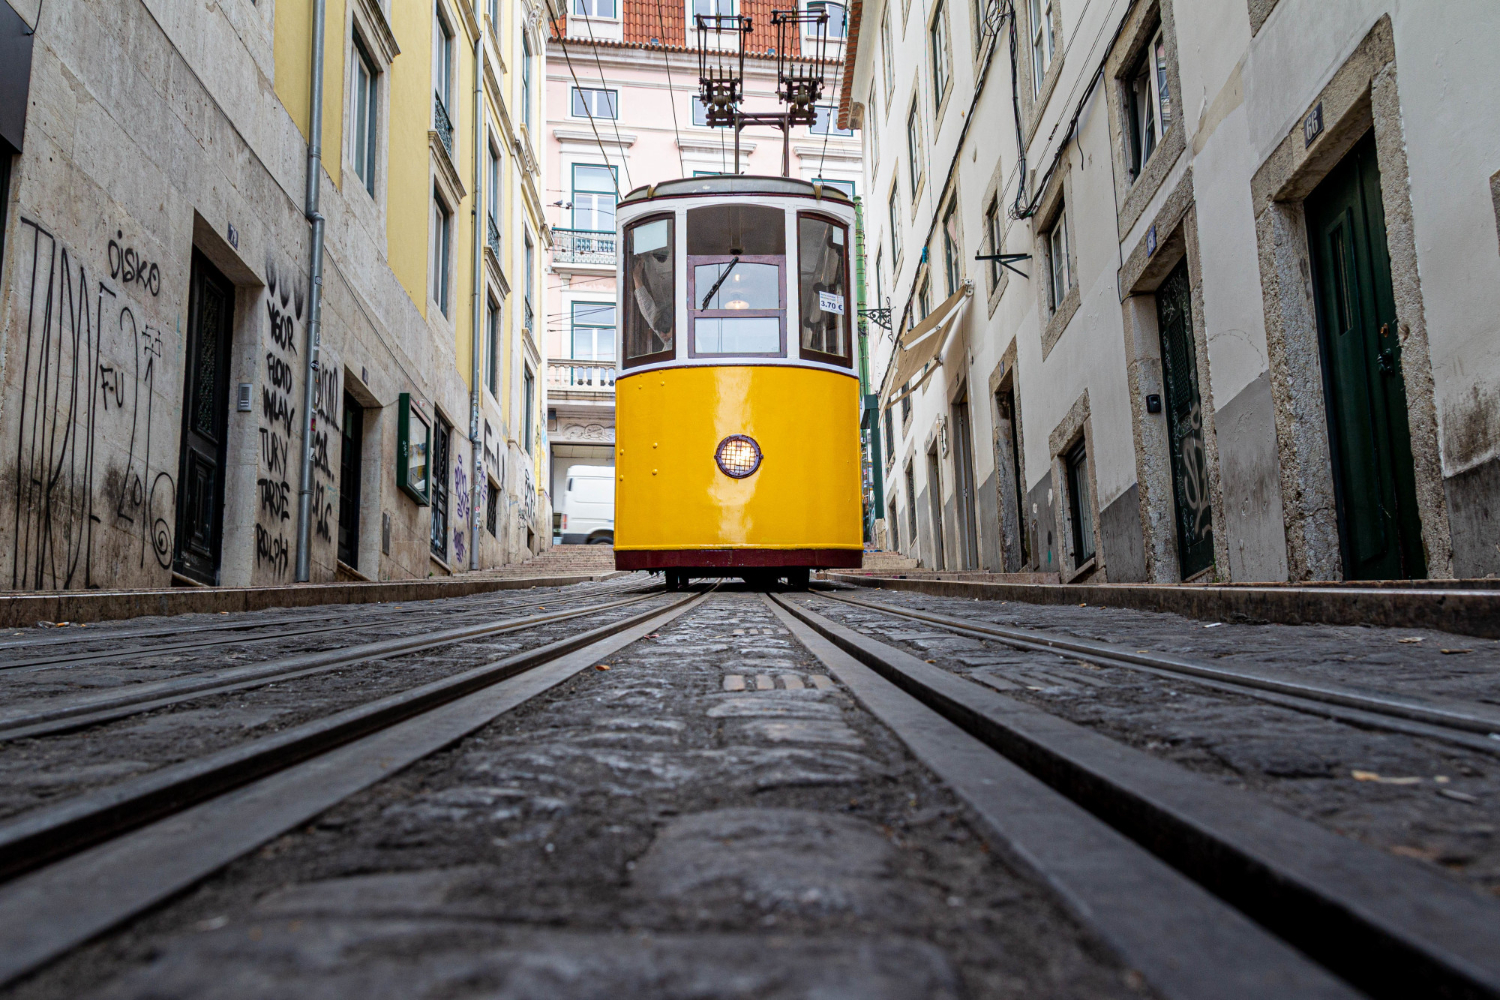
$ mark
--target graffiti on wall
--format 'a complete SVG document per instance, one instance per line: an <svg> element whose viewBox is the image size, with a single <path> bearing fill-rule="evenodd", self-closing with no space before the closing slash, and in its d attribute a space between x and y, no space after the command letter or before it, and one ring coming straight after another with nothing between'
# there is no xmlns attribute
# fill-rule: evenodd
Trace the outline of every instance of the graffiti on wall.
<svg viewBox="0 0 1500 1000"><path fill-rule="evenodd" d="M291 486L293 457L292 445L296 414L296 328L303 315L306 297L299 273L279 271L274 257L268 254L266 268L267 341L264 346L260 391L261 407L258 429L261 451L257 482L258 502L255 529L255 564L278 578L284 577L289 566L287 533L293 514Z"/></svg>
<svg viewBox="0 0 1500 1000"><path fill-rule="evenodd" d="M17 287L24 303L12 354L20 373L15 402L11 587L25 589L92 587L116 581L129 565L149 578L170 567L174 549L176 488L173 473L177 429L169 407L155 408L156 389L169 353L165 335L150 311L161 290L160 267L124 245L121 231L105 247L108 275L91 270L88 253L70 247L36 220L20 218ZM157 565L148 570L148 553Z"/></svg>
<svg viewBox="0 0 1500 1000"><path fill-rule="evenodd" d="M465 462L460 458L454 466L454 527L453 535L455 559L461 564L465 558L465 529L469 520L470 506L470 498L468 490L468 480L465 470Z"/></svg>

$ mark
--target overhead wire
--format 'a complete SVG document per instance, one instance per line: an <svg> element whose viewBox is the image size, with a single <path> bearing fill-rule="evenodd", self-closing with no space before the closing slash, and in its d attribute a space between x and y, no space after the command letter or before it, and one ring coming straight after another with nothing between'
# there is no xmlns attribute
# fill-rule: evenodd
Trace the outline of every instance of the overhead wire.
<svg viewBox="0 0 1500 1000"><path fill-rule="evenodd" d="M825 124L824 138L819 160L818 176L822 178L829 138L836 124L836 117L838 105L838 89L842 80L843 70L848 48L847 9L846 9L841 52L834 75L834 86L833 93L830 97L829 116ZM826 35L827 27L826 22L823 26L826 47ZM825 4L825 17L827 8Z"/></svg>
<svg viewBox="0 0 1500 1000"><path fill-rule="evenodd" d="M619 107L617 90L613 108L614 116L610 119L615 135L620 162L624 167L629 190L634 188L618 125ZM596 40L592 32L591 19L585 15L583 19L589 34L589 42L599 74L601 87L605 93L609 93L609 86L604 74ZM589 112L591 119L594 111L590 107ZM618 198L618 184L616 184ZM606 156L606 165L609 162Z"/></svg>
<svg viewBox="0 0 1500 1000"><path fill-rule="evenodd" d="M575 86L578 90L583 90L573 65L564 39L563 32L559 29L556 15L552 10L549 2L547 9L549 19ZM609 160L592 113L591 108L588 119L602 157L607 165ZM612 182L614 186L617 199L621 197L617 178L611 170Z"/></svg>
<svg viewBox="0 0 1500 1000"><path fill-rule="evenodd" d="M662 49L667 76L674 132L681 176L686 177L686 170L682 147L682 140L676 113L675 91L670 64L670 57L665 44L666 35L662 10L661 0L656 0L656 8L658 19L659 31L658 44ZM684 43L686 40L686 26L684 22Z"/></svg>

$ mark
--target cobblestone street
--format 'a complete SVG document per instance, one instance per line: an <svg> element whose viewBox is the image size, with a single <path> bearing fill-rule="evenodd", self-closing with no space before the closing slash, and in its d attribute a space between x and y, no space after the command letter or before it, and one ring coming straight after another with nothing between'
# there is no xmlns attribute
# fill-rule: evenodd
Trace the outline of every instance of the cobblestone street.
<svg viewBox="0 0 1500 1000"><path fill-rule="evenodd" d="M1442 665L1442 704L1494 705L1496 642L1414 630L1233 625L1109 609L1006 604L835 589L769 596L730 582L671 595L640 575L556 591L333 609L313 623L296 611L54 629L0 649L0 681L13 689L0 725L4 788L0 859L15 876L0 888L14 998L484 997L517 1000L615 998L929 998L1197 996L1318 996L1359 995L1327 972L1265 932L1192 883L1193 862L1167 839L1148 855L1108 810L1008 749L1018 769L921 704L919 666L957 679L982 714L988 690L1159 760L1175 774L1195 773L1278 814L1310 820L1385 878L1417 880L1391 893L1454 893L1462 922L1497 911L1495 741L1456 733L1452 741L1354 725L1203 681L977 639L896 612L1124 646L1396 695L1418 691L1417 671ZM473 690L309 758L299 735L453 683ZM225 821L259 829L205 861L176 860ZM839 652L839 623L888 652L872 673ZM154 858L164 889L110 873L125 857ZM281 819L240 812L259 795L283 799ZM38 854L27 838L49 828L73 846ZM1495 925L1445 945L1471 959ZM84 878L69 906L29 905ZM221 777L227 758L268 761L239 777ZM87 837L68 824L84 814L113 825ZM1319 892L1363 891L1312 871ZM441 730L453 711L468 712L459 730ZM1338 950L1314 957L1343 974ZM1186 960L1184 948L1223 954ZM31 906L36 926L13 923ZM215 779L223 792L189 789ZM429 643L402 653L388 643Z"/></svg>

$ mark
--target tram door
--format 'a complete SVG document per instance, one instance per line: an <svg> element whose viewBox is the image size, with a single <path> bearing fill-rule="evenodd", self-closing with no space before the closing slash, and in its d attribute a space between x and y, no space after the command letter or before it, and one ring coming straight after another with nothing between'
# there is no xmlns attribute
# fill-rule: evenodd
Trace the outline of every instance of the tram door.
<svg viewBox="0 0 1500 1000"><path fill-rule="evenodd" d="M955 494L957 507L958 555L961 569L977 569L979 564L977 538L972 442L966 389L952 407L955 480Z"/></svg>
<svg viewBox="0 0 1500 1000"><path fill-rule="evenodd" d="M206 584L217 584L221 552L226 451L225 446L233 296L233 285L196 250L191 265L182 437L179 470L174 569L185 577Z"/></svg>
<svg viewBox="0 0 1500 1000"><path fill-rule="evenodd" d="M1426 573L1415 494L1415 480L1375 143L1372 131L1364 137L1304 203L1313 260L1325 391L1345 578L1350 579L1423 578Z"/></svg>
<svg viewBox="0 0 1500 1000"><path fill-rule="evenodd" d="M1185 258L1169 274L1156 293L1176 519L1177 539L1181 578L1185 580L1213 564L1212 511L1192 322L1191 287Z"/></svg>

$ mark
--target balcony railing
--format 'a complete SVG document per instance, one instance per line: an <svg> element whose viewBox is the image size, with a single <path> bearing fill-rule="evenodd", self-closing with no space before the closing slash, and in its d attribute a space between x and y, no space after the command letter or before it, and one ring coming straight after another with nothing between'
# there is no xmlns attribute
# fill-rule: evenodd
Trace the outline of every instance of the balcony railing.
<svg viewBox="0 0 1500 1000"><path fill-rule="evenodd" d="M500 260L500 235L495 221L493 216L488 216L487 221L487 245L489 249L494 255L497 262Z"/></svg>
<svg viewBox="0 0 1500 1000"><path fill-rule="evenodd" d="M553 229L553 263L566 263L614 266L616 262L616 234L611 232L565 229Z"/></svg>
<svg viewBox="0 0 1500 1000"><path fill-rule="evenodd" d="M549 389L558 390L568 389L613 392L616 372L613 362L578 361L563 359L552 359L547 362L547 382Z"/></svg>
<svg viewBox="0 0 1500 1000"><path fill-rule="evenodd" d="M434 130L438 133L440 140L450 157L453 155L453 126L440 95L434 94Z"/></svg>

